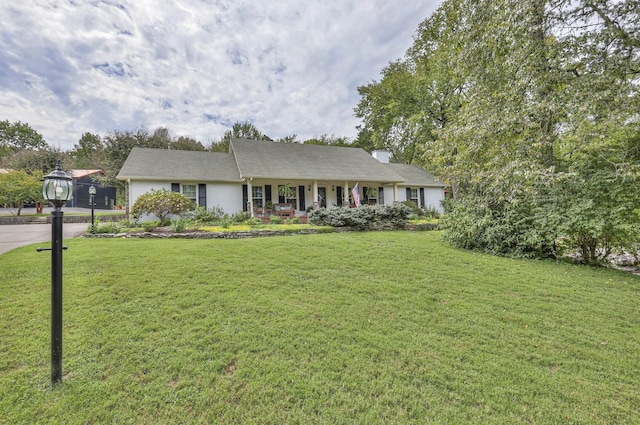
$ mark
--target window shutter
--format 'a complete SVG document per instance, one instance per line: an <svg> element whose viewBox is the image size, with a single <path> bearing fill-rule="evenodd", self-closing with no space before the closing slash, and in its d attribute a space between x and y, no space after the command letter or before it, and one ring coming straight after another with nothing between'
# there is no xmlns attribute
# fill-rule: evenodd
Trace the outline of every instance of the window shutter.
<svg viewBox="0 0 640 425"><path fill-rule="evenodd" d="M207 207L206 190L206 184L199 184L198 187L198 205L202 207Z"/></svg>
<svg viewBox="0 0 640 425"><path fill-rule="evenodd" d="M406 200L409 201L411 200L411 190L410 188L406 188Z"/></svg>
<svg viewBox="0 0 640 425"><path fill-rule="evenodd" d="M265 185L265 202L271 202L272 200L272 186L270 185Z"/></svg>
<svg viewBox="0 0 640 425"><path fill-rule="evenodd" d="M425 197L424 188L420 188L420 195L419 193L420 201L420 206L424 208L425 206Z"/></svg>
<svg viewBox="0 0 640 425"><path fill-rule="evenodd" d="M248 187L245 183L245 185L242 185L242 207L244 212L248 211Z"/></svg>
<svg viewBox="0 0 640 425"><path fill-rule="evenodd" d="M341 186L336 186L337 203L337 206L342 206L343 204L343 187Z"/></svg>
<svg viewBox="0 0 640 425"><path fill-rule="evenodd" d="M298 187L299 195L299 207L298 209L303 211L306 209L305 194L305 187L306 186L302 185Z"/></svg>
<svg viewBox="0 0 640 425"><path fill-rule="evenodd" d="M379 187L378 190L378 201L380 205L384 205L384 189L383 187Z"/></svg>
<svg viewBox="0 0 640 425"><path fill-rule="evenodd" d="M176 192L180 193L180 184L178 183L171 183L171 190L172 192Z"/></svg>

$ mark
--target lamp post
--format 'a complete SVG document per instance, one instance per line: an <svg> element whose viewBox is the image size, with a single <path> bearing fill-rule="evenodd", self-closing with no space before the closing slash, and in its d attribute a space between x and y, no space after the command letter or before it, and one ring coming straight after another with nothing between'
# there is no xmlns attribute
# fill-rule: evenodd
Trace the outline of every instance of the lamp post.
<svg viewBox="0 0 640 425"><path fill-rule="evenodd" d="M64 248L62 244L63 226L63 214L61 207L72 198L73 190L72 178L67 175L61 168L59 160L55 169L48 175L44 177L43 192L44 199L53 204L54 208L51 214L52 220L52 245L50 249L37 249L40 250L51 250L51 281L52 285L51 302L51 379L52 385L61 382L62 378L62 261L62 252Z"/></svg>
<svg viewBox="0 0 640 425"><path fill-rule="evenodd" d="M91 185L88 190L89 196L90 194L91 215L91 234L95 233L95 229L94 210L94 196L96 193L96 188L92 185Z"/></svg>

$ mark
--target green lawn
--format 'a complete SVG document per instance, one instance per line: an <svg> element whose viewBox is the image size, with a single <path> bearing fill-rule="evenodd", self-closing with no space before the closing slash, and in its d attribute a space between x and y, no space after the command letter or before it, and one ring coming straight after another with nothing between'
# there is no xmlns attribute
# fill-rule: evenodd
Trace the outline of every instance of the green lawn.
<svg viewBox="0 0 640 425"><path fill-rule="evenodd" d="M625 273L552 262L512 260L451 249L433 232L372 232L223 240L78 239L64 241L69 248L64 254L64 383L52 389L49 382L50 257L30 246L0 256L0 423L129 424L253 423L264 424L476 423L481 424L638 424L640 413L640 277Z"/></svg>

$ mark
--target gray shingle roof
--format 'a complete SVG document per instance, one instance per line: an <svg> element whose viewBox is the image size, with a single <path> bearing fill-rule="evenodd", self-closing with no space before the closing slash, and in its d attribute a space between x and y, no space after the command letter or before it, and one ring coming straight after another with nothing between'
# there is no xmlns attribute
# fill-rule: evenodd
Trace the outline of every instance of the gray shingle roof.
<svg viewBox="0 0 640 425"><path fill-rule="evenodd" d="M146 180L212 181L226 181L237 182L242 181L233 155L226 153L219 153L158 149L143 148L135 147L131 152L117 176L119 180L133 179Z"/></svg>
<svg viewBox="0 0 640 425"><path fill-rule="evenodd" d="M242 177L285 179L312 180L361 181L386 183L403 182L404 178L374 158L365 151L357 148L315 145L234 139L231 143L231 148L237 162Z"/></svg>
<svg viewBox="0 0 640 425"><path fill-rule="evenodd" d="M418 166L405 164L395 164L391 163L386 165L406 180L400 184L403 186L438 187L446 187L447 185L442 182L436 181L435 177L431 174Z"/></svg>

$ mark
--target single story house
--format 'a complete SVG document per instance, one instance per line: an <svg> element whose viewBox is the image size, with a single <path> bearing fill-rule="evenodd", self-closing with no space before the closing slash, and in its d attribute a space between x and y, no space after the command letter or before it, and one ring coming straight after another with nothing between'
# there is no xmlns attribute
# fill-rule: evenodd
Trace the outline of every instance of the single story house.
<svg viewBox="0 0 640 425"><path fill-rule="evenodd" d="M244 211L256 212L272 204L292 204L299 216L311 207L353 206L352 188L357 184L361 204L386 204L410 200L424 208L431 208L441 211L446 185L436 180L433 175L414 165L389 163L389 153L377 150L371 155L359 148L235 139L230 142L229 153L221 153L143 148L134 147L116 178L126 182L126 200L127 212L133 205L137 197L152 190L164 189L183 193L200 206L208 208L219 206L228 214Z"/></svg>

